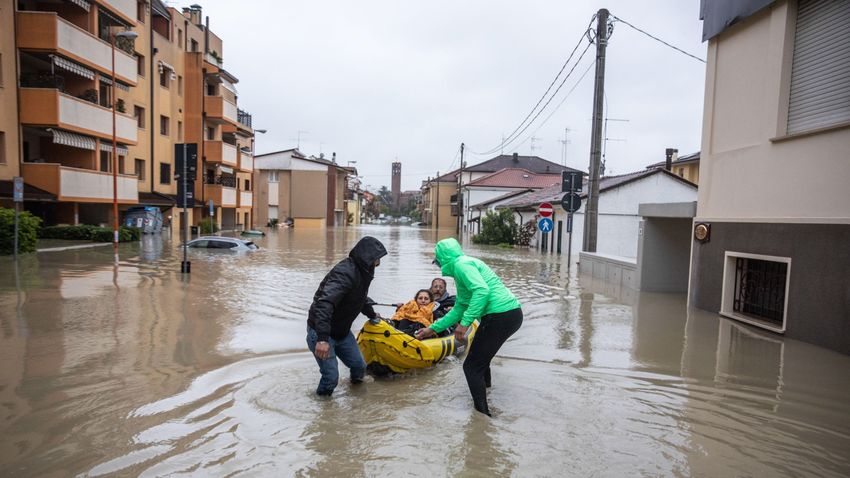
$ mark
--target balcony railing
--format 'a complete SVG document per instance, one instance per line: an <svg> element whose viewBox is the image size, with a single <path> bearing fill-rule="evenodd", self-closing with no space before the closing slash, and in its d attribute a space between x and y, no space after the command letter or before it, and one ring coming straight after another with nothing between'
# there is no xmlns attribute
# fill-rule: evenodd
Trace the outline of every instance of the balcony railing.
<svg viewBox="0 0 850 478"><path fill-rule="evenodd" d="M245 153L240 151L239 156L239 169L244 172L253 172L254 170L253 161L254 163L253 153Z"/></svg>
<svg viewBox="0 0 850 478"><path fill-rule="evenodd" d="M244 208L248 208L252 207L253 195L252 191L239 191L239 199L237 207Z"/></svg>
<svg viewBox="0 0 850 478"><path fill-rule="evenodd" d="M107 75L112 75L112 49L110 44L100 39L93 34L69 22L52 12L21 11L16 13L17 25L17 39L18 47L23 50L53 51ZM117 79L135 86L138 80L136 58L116 48L115 59L115 70Z"/></svg>
<svg viewBox="0 0 850 478"><path fill-rule="evenodd" d="M227 187L220 184L204 184L204 197L208 200L212 200L215 206L226 207L237 207L237 192L235 188L231 187Z"/></svg>
<svg viewBox="0 0 850 478"><path fill-rule="evenodd" d="M68 167L52 163L24 163L22 168L25 182L56 195L58 200L63 201L86 202L111 202L113 198L113 177L111 173ZM118 202L122 204L138 204L138 177L120 174L117 176Z"/></svg>
<svg viewBox="0 0 850 478"><path fill-rule="evenodd" d="M237 108L237 122L249 128L252 128L252 115L245 111Z"/></svg>
<svg viewBox="0 0 850 478"><path fill-rule="evenodd" d="M92 103L88 101L65 94L56 89L28 88L19 88L20 104L28 106L21 109L20 120L22 124L44 126L51 126L88 135L93 135L103 139L112 139L112 110ZM137 119L117 112L115 130L118 141L127 144L137 144Z"/></svg>
<svg viewBox="0 0 850 478"><path fill-rule="evenodd" d="M233 124L237 124L237 109L236 105L225 100L219 96L205 96L205 112L208 119L223 121L224 120L228 121Z"/></svg>
<svg viewBox="0 0 850 478"><path fill-rule="evenodd" d="M136 25L137 11L137 0L97 0L101 3L104 4L115 13L117 13L121 16L123 20L127 21L134 26Z"/></svg>
<svg viewBox="0 0 850 478"><path fill-rule="evenodd" d="M238 167L238 155L236 147L222 141L204 141L204 156L207 162L212 163L219 163L234 167Z"/></svg>

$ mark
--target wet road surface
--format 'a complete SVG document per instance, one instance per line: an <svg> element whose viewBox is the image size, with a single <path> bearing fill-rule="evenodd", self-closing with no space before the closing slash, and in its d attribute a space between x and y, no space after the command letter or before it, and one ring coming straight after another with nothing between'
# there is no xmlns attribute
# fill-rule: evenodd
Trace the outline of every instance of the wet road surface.
<svg viewBox="0 0 850 478"><path fill-rule="evenodd" d="M431 262L435 233L414 228L368 226L344 231L281 230L255 240L263 249L254 253L191 252L192 274L186 281L179 273L181 255L175 244L148 237L140 244L122 246L120 264L114 265L111 247L42 253L25 257L17 267L3 256L0 265L0 476L773 476L850 476L850 357L747 327L706 312L687 309L683 295L633 293L571 276L561 262L530 251L472 247L467 251L489 263L524 304L525 324L495 358L489 398L494 420L473 412L459 360L452 360L427 371L352 387L344 377L330 401L313 395L319 375L304 342L306 313L318 282L363 234L375 235L391 251L377 271L370 295L379 302L407 301L439 273Z"/></svg>

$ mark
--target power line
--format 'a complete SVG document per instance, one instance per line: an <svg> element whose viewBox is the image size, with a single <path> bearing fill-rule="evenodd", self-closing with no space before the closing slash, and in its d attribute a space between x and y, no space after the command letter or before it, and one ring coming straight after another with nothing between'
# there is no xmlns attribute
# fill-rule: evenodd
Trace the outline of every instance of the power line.
<svg viewBox="0 0 850 478"><path fill-rule="evenodd" d="M561 68L544 93L529 113L508 137L503 139L503 141L498 145L482 153L472 152L478 155L489 155L502 148L517 138L513 136L523 132L517 133L523 126L531 115L536 111L538 106L541 104L570 62L584 39L587 29L585 29L576 45ZM589 28L596 16L594 15L591 19L587 28ZM545 109L546 105L542 107ZM539 117L540 112L537 113ZM525 126L527 130L528 125Z"/></svg>
<svg viewBox="0 0 850 478"><path fill-rule="evenodd" d="M613 21L618 21L627 25L639 32L667 46L701 62L706 64L705 60L683 50L649 33L614 15L610 16L615 20Z"/></svg>
<svg viewBox="0 0 850 478"><path fill-rule="evenodd" d="M561 100L559 103L552 111L540 124L531 135L515 146L512 151L516 151L524 144L547 123L565 102L568 97L569 97L582 81L590 70L595 64L595 60L589 64L587 69L583 72L581 76Z"/></svg>

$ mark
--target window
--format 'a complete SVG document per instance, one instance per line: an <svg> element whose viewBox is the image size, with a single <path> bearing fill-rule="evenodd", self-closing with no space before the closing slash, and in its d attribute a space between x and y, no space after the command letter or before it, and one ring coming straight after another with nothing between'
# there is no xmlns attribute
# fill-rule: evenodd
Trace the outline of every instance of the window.
<svg viewBox="0 0 850 478"><path fill-rule="evenodd" d="M271 183L275 183L279 182L279 171L277 170L272 170L268 171L268 181Z"/></svg>
<svg viewBox="0 0 850 478"><path fill-rule="evenodd" d="M183 94L183 77L179 75L178 76L178 93L181 97Z"/></svg>
<svg viewBox="0 0 850 478"><path fill-rule="evenodd" d="M247 180L246 178L244 185L244 190L246 191L250 191L250 180Z"/></svg>
<svg viewBox="0 0 850 478"><path fill-rule="evenodd" d="M100 151L100 171L105 172L111 172L112 168L111 167L110 153L106 151Z"/></svg>
<svg viewBox="0 0 850 478"><path fill-rule="evenodd" d="M786 328L785 319L787 315L787 306L791 259L786 257L779 257L726 251L725 256L721 305L721 314L728 317L778 332L784 332Z"/></svg>
<svg viewBox="0 0 850 478"><path fill-rule="evenodd" d="M170 120L167 116L161 115L160 118L160 134L163 135L168 136L169 134L169 124Z"/></svg>
<svg viewBox="0 0 850 478"><path fill-rule="evenodd" d="M144 181L145 177L145 160L137 158L135 160L135 176L136 174L139 181Z"/></svg>
<svg viewBox="0 0 850 478"><path fill-rule="evenodd" d="M118 174L125 174L125 159L123 156L119 156L118 159Z"/></svg>
<svg viewBox="0 0 850 478"><path fill-rule="evenodd" d="M206 128L207 136L207 140L211 140L209 141L215 140L215 128L213 127L208 127Z"/></svg>
<svg viewBox="0 0 850 478"><path fill-rule="evenodd" d="M171 184L171 164L165 163L160 163L160 184Z"/></svg>
<svg viewBox="0 0 850 478"><path fill-rule="evenodd" d="M2 53L0 53L0 87L3 87L3 61Z"/></svg>
<svg viewBox="0 0 850 478"><path fill-rule="evenodd" d="M799 0L791 73L787 133L791 134L850 122L850 91L847 87L850 82L850 55L846 54L850 45L850 10L846 1L824 2L813 0Z"/></svg>
<svg viewBox="0 0 850 478"><path fill-rule="evenodd" d="M99 81L99 104L104 107L111 108L111 94L112 90L111 85L107 85L104 81Z"/></svg>
<svg viewBox="0 0 850 478"><path fill-rule="evenodd" d="M178 36L177 40L178 46L180 49L183 49L183 31L182 29L178 29Z"/></svg>
<svg viewBox="0 0 850 478"><path fill-rule="evenodd" d="M137 120L137 127L141 129L145 129L145 108L138 106L134 106L134 116Z"/></svg>
<svg viewBox="0 0 850 478"><path fill-rule="evenodd" d="M1 131L0 132L0 164L6 164L5 143L5 132Z"/></svg>
<svg viewBox="0 0 850 478"><path fill-rule="evenodd" d="M144 77L145 75L145 57L142 55L137 55L137 72L138 76Z"/></svg>
<svg viewBox="0 0 850 478"><path fill-rule="evenodd" d="M680 167L678 168L677 169L677 173L680 177L684 177L685 168L681 167Z"/></svg>
<svg viewBox="0 0 850 478"><path fill-rule="evenodd" d="M178 120L177 127L177 129L178 141L182 142L183 138L183 122Z"/></svg>
<svg viewBox="0 0 850 478"><path fill-rule="evenodd" d="M199 44L198 43L196 40L192 39L191 42L191 52L197 52Z"/></svg>
<svg viewBox="0 0 850 478"><path fill-rule="evenodd" d="M146 2L138 2L137 7L137 20L141 23L145 23L146 6Z"/></svg>
<svg viewBox="0 0 850 478"><path fill-rule="evenodd" d="M216 94L216 89L215 85L211 84L207 84L207 95L210 96L215 96Z"/></svg>
<svg viewBox="0 0 850 478"><path fill-rule="evenodd" d="M159 75L160 77L160 86L164 87L164 88L168 89L170 80L171 72L168 68L162 68L161 66Z"/></svg>

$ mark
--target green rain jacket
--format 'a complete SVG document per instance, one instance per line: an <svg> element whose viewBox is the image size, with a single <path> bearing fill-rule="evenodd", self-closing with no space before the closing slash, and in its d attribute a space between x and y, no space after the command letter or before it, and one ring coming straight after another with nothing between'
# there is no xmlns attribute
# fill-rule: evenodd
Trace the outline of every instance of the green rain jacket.
<svg viewBox="0 0 850 478"><path fill-rule="evenodd" d="M462 325L467 327L474 321L485 315L504 312L518 308L522 305L490 268L481 260L464 255L460 245L454 238L448 238L438 242L435 247L436 260L441 264L442 275L454 277L457 290L457 299L454 307L442 318L429 327L438 334L459 321Z"/></svg>

